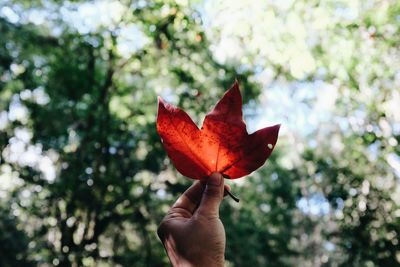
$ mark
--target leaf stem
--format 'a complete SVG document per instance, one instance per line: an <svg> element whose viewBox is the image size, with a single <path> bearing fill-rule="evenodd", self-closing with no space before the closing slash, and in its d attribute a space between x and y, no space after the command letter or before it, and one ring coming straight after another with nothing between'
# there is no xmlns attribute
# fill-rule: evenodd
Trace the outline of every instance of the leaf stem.
<svg viewBox="0 0 400 267"><path fill-rule="evenodd" d="M225 189L224 188L224 192L228 195L235 201L238 203L239 203L240 199L234 195L229 191Z"/></svg>

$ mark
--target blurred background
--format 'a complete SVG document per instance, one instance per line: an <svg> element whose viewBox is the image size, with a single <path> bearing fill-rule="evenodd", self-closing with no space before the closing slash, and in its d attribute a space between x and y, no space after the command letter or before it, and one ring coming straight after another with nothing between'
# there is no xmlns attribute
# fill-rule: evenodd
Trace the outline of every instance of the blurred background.
<svg viewBox="0 0 400 267"><path fill-rule="evenodd" d="M199 125L209 110L237 78L245 101L244 112L249 132L276 123L282 123L280 138L273 155L262 168L245 178L227 182L241 199L240 204L226 198L220 210L227 234L226 266L400 266L400 27L400 2L396 0L331 0L327 1L203 0L152 1L136 0L106 1L0 0L0 266L168 266L168 260L156 235L157 225L172 203L192 182L176 172L162 147L155 127L157 95L185 109Z"/></svg>

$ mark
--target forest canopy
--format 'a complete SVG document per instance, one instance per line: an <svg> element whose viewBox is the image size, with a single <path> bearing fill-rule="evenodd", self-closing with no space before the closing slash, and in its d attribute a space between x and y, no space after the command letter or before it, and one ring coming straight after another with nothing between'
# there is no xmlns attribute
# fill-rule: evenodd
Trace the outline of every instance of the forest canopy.
<svg viewBox="0 0 400 267"><path fill-rule="evenodd" d="M133 0L109 1L1 0L0 5L0 266L168 266L168 259L156 235L157 226L172 203L192 182L176 171L164 151L155 127L158 95L184 109L199 125L206 114L237 78L244 100L244 114L249 132L276 123L281 123L281 134L273 154L264 166L244 179L226 182L241 199L240 204L226 198L220 210L227 236L226 259L228 266L400 266L400 2L395 0L267 1L181 0L153 1Z"/></svg>

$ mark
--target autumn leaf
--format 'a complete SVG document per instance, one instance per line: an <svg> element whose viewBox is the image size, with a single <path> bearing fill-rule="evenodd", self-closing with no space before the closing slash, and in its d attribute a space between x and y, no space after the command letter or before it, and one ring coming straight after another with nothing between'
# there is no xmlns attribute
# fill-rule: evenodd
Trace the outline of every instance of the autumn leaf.
<svg viewBox="0 0 400 267"><path fill-rule="evenodd" d="M185 111L164 101L159 96L157 123L157 130L168 155L179 172L187 177L200 180L209 176L214 172L220 172L225 178L236 179L249 174L263 165L272 152L277 141L280 124L264 128L248 135L242 113L242 99L237 80L210 113L206 115L203 125L200 130Z"/></svg>

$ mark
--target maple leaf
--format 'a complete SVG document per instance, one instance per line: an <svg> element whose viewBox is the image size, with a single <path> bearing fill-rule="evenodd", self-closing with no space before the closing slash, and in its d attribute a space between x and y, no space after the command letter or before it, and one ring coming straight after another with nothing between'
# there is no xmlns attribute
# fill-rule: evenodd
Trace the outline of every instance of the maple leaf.
<svg viewBox="0 0 400 267"><path fill-rule="evenodd" d="M278 136L280 124L258 130L252 134L248 134L242 113L242 99L237 80L228 91L227 91L211 112L206 115L203 125L200 130L185 111L164 101L160 96L158 100L157 130L168 155L179 172L187 177L200 180L209 176L214 172L220 172L225 178L236 179L249 174L263 165L274 149Z"/></svg>

